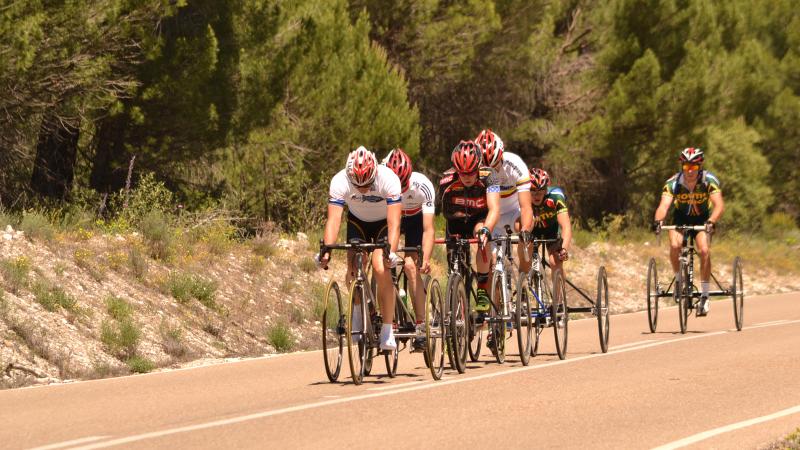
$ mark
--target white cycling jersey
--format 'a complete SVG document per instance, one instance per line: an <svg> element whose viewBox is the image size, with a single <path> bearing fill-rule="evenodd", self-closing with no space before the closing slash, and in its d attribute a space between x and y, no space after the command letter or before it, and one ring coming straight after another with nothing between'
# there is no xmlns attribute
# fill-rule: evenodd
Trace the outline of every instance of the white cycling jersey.
<svg viewBox="0 0 800 450"><path fill-rule="evenodd" d="M497 169L492 168L492 173L488 180L487 192L498 192L501 194L500 211L501 214L509 213L515 210L519 210L518 192L530 191L530 177L528 169L524 162L518 155L508 152L503 152L503 163L501 167Z"/></svg>
<svg viewBox="0 0 800 450"><path fill-rule="evenodd" d="M331 180L329 194L329 204L334 204L342 207L346 205L355 217L365 222L375 222L387 219L387 205L395 204L402 201L400 180L392 170L382 165L377 165L375 180L367 193L363 194L353 185L349 182L344 169L337 173Z"/></svg>
<svg viewBox="0 0 800 450"><path fill-rule="evenodd" d="M402 195L403 213L404 216L412 216L421 212L424 214L435 214L435 193L432 182L423 174L418 172L412 172L409 181L409 189Z"/></svg>

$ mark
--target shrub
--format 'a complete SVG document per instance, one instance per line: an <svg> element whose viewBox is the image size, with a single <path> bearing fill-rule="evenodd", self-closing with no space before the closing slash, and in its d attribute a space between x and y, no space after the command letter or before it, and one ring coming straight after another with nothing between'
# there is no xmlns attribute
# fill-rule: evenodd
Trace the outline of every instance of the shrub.
<svg viewBox="0 0 800 450"><path fill-rule="evenodd" d="M101 341L105 346L109 353L122 360L129 358L135 355L141 335L141 332L135 323L132 319L127 319L120 322L104 321L101 326Z"/></svg>
<svg viewBox="0 0 800 450"><path fill-rule="evenodd" d="M796 244L800 233L792 217L785 213L777 212L766 217L763 222L762 227L762 231L764 236L769 239L783 241L787 241L787 244L792 245Z"/></svg>
<svg viewBox="0 0 800 450"><path fill-rule="evenodd" d="M34 284L33 291L36 301L42 305L47 311L55 312L60 308L75 313L79 312L77 300L64 291L61 287L55 286L51 286L43 282Z"/></svg>
<svg viewBox="0 0 800 450"><path fill-rule="evenodd" d="M100 282L105 280L105 273L97 266L92 262L95 257L88 249L80 248L75 251L73 255L77 266L88 272L94 280Z"/></svg>
<svg viewBox="0 0 800 450"><path fill-rule="evenodd" d="M132 373L149 373L157 367L154 362L142 356L135 355L129 358L128 358L126 362Z"/></svg>
<svg viewBox="0 0 800 450"><path fill-rule="evenodd" d="M183 341L183 333L180 327L170 327L162 325L161 329L162 345L163 350L169 355L175 358L180 358L185 356L188 352L188 351Z"/></svg>
<svg viewBox="0 0 800 450"><path fill-rule="evenodd" d="M316 262L312 258L305 255L302 255L299 260L299 266L302 271L306 273L311 273L317 270Z"/></svg>
<svg viewBox="0 0 800 450"><path fill-rule="evenodd" d="M28 277L31 267L31 262L26 256L21 256L13 260L5 259L0 261L0 273L2 273L5 286L11 293L16 294L23 288L27 286L28 282Z"/></svg>
<svg viewBox="0 0 800 450"><path fill-rule="evenodd" d="M55 229L48 219L43 214L36 212L28 212L30 213L25 213L19 226L30 239L37 239L44 240L48 242L52 241L55 235Z"/></svg>
<svg viewBox="0 0 800 450"><path fill-rule="evenodd" d="M172 192L167 189L164 183L156 180L155 176L151 171L143 175L138 181L135 186L129 193L127 201L127 207L123 207L126 195L123 189L114 196L113 202L116 210L121 211L120 217L124 219L129 223L135 224L142 218L146 217L150 212L157 211L162 213L172 211L174 203L174 196Z"/></svg>
<svg viewBox="0 0 800 450"><path fill-rule="evenodd" d="M146 258L137 246L130 247L128 254L128 262L131 270L138 281L143 281L148 271L149 264Z"/></svg>
<svg viewBox="0 0 800 450"><path fill-rule="evenodd" d="M133 306L122 298L114 296L110 296L106 298L106 310L111 317L120 322L131 319L134 311Z"/></svg>
<svg viewBox="0 0 800 450"><path fill-rule="evenodd" d="M13 228L18 224L18 220L16 216L0 207L0 231L3 231L10 224Z"/></svg>
<svg viewBox="0 0 800 450"><path fill-rule="evenodd" d="M311 288L311 294L313 301L313 312L315 320L322 320L322 316L325 309L325 295L327 286L325 283L317 282L313 282Z"/></svg>
<svg viewBox="0 0 800 450"><path fill-rule="evenodd" d="M150 251L150 255L155 259L164 260L170 256L173 236L173 230L167 218L164 213L158 210L154 210L147 213L141 220L138 227L146 241Z"/></svg>
<svg viewBox="0 0 800 450"><path fill-rule="evenodd" d="M260 237L254 239L250 241L250 247L253 253L264 258L269 258L276 254L277 250L273 240L269 237Z"/></svg>
<svg viewBox="0 0 800 450"><path fill-rule="evenodd" d="M218 309L215 300L215 295L217 287L215 282L198 276L186 274L174 273L169 276L166 282L166 290L180 303L185 304L192 298L194 298L207 307L211 309Z"/></svg>
<svg viewBox="0 0 800 450"><path fill-rule="evenodd" d="M245 268L247 272L253 275L260 273L266 265L266 261L265 257L258 255L253 255L249 257L245 263Z"/></svg>
<svg viewBox="0 0 800 450"><path fill-rule="evenodd" d="M279 321L269 327L267 331L267 341L279 352L287 352L291 350L294 344L294 338L290 328L284 321Z"/></svg>

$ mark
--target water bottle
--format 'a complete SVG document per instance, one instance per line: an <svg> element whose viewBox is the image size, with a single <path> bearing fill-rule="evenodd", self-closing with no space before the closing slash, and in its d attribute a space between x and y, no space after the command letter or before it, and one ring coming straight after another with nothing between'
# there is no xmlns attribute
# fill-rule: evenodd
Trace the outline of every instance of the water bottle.
<svg viewBox="0 0 800 450"><path fill-rule="evenodd" d="M409 305L408 304L408 297L406 291L402 288L400 288L398 293L400 298L405 306Z"/></svg>

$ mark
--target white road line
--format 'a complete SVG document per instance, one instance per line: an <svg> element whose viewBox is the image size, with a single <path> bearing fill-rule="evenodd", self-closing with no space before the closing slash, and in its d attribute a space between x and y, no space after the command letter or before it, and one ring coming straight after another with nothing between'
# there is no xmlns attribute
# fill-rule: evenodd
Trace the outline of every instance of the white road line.
<svg viewBox="0 0 800 450"><path fill-rule="evenodd" d="M603 353L598 353L536 365L521 367L474 376L459 377L428 384L418 384L393 390L352 396L338 399L334 399L299 405L198 424L129 436L112 440L74 448L71 450L88 450L104 448L152 439L182 433L229 425L285 414L301 411L380 397L400 394L420 390L442 387L455 384L487 379L533 370L537 370L561 365L574 363L590 359L604 357L675 343L721 335L733 332L726 330L668 340L658 341L649 344ZM796 323L800 323L800 319L784 323L774 325L776 326Z"/></svg>
<svg viewBox="0 0 800 450"><path fill-rule="evenodd" d="M652 450L671 450L681 448L712 437L718 435L772 420L786 416L800 413L800 405L780 411L771 414L739 422L696 434L677 441L672 442L655 448Z"/></svg>
<svg viewBox="0 0 800 450"><path fill-rule="evenodd" d="M789 320L783 319L781 320L777 320L768 322L764 322L756 324L755 323L752 327L765 325L769 325L787 322Z"/></svg>
<svg viewBox="0 0 800 450"><path fill-rule="evenodd" d="M608 349L613 350L615 350L623 348L631 347L640 345L651 342L655 342L657 340L650 339L646 340L629 343L616 346L613 346Z"/></svg>
<svg viewBox="0 0 800 450"><path fill-rule="evenodd" d="M92 436L90 437L82 438L73 440L56 443L44 446L36 447L30 450L52 450L67 447L84 443L92 442L108 438L109 436Z"/></svg>

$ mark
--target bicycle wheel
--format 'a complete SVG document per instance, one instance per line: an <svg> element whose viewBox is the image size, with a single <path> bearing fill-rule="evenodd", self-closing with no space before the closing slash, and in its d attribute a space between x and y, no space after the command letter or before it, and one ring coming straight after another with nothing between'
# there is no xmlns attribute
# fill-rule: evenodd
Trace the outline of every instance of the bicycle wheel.
<svg viewBox="0 0 800 450"><path fill-rule="evenodd" d="M743 310L744 296L741 259L737 256L734 261L733 266L733 276L732 289L731 287L734 312L735 323L737 331L741 331L743 324Z"/></svg>
<svg viewBox="0 0 800 450"><path fill-rule="evenodd" d="M504 279L502 274L498 272L494 272L492 278L491 288L490 327L494 345L490 349L499 364L503 364L505 360L505 339L506 341L505 324L502 308L505 301L504 284ZM487 338L487 348L489 343Z"/></svg>
<svg viewBox="0 0 800 450"><path fill-rule="evenodd" d="M531 350L531 357L537 356L541 335L544 328L550 316L550 310L548 306L552 299L552 291L550 285L550 276L545 272L539 273L532 270L529 274L529 283L533 286L532 294L534 294L533 299L536 303L532 305L534 325L534 340Z"/></svg>
<svg viewBox="0 0 800 450"><path fill-rule="evenodd" d="M553 292L553 301L551 309L551 314L557 353L560 359L565 359L567 351L568 333L568 323L569 319L567 298L566 293L566 284L564 280L563 274L559 268L554 271Z"/></svg>
<svg viewBox="0 0 800 450"><path fill-rule="evenodd" d="M428 366L434 379L439 381L443 374L445 354L445 347L444 342L446 334L445 330L444 311L444 303L439 284L437 280L431 280L428 285L427 289L425 317L426 341L425 355L428 362Z"/></svg>
<svg viewBox="0 0 800 450"><path fill-rule="evenodd" d="M335 281L331 281L327 287L324 302L325 307L321 321L322 331L322 343L326 374L330 382L337 381L341 368L345 331L345 316L342 310L342 303L340 291L338 285Z"/></svg>
<svg viewBox="0 0 800 450"><path fill-rule="evenodd" d="M350 299L348 303L348 310L346 316L346 337L351 374L354 384L359 385L362 383L367 363L368 350L372 347L369 337L371 336L369 318L366 312L366 303L362 284L357 282L353 282Z"/></svg>
<svg viewBox="0 0 800 450"><path fill-rule="evenodd" d="M395 378L397 369L398 361L398 355L399 353L396 347L396 349L387 353L384 353L384 357L388 376L391 378Z"/></svg>
<svg viewBox="0 0 800 450"><path fill-rule="evenodd" d="M597 299L595 305L598 324L598 329L601 351L605 354L608 350L608 344L610 325L608 291L608 287L607 274L604 266L601 266L598 271L597 294Z"/></svg>
<svg viewBox="0 0 800 450"><path fill-rule="evenodd" d="M530 293L528 277L523 275L519 277L516 294L514 315L519 353L521 361L524 367L529 364L531 353L531 340L532 336L531 327L532 317L531 319L530 297Z"/></svg>
<svg viewBox="0 0 800 450"><path fill-rule="evenodd" d="M692 290L691 283L688 276L688 269L685 262L681 262L678 274L678 278L676 278L674 289L678 298L678 305L680 332L684 334L686 333L689 314L690 304L692 301Z"/></svg>
<svg viewBox="0 0 800 450"><path fill-rule="evenodd" d="M647 312L649 328L651 333L655 333L657 328L659 295L658 289L657 270L656 262L655 258L651 258L648 265L647 284Z"/></svg>
<svg viewBox="0 0 800 450"><path fill-rule="evenodd" d="M448 293L450 312L450 333L453 356L451 363L459 373L464 373L466 367L467 345L467 316L466 295L463 283L460 275L452 273L448 280Z"/></svg>
<svg viewBox="0 0 800 450"><path fill-rule="evenodd" d="M483 323L479 324L476 323L477 317L474 306L475 306L475 299L473 294L476 292L476 287L477 283L474 277L471 278L470 286L465 286L465 291L467 295L467 308L468 325L467 330L468 334L467 338L468 344L468 351L469 357L472 362L477 362L479 358L482 344L483 328Z"/></svg>

